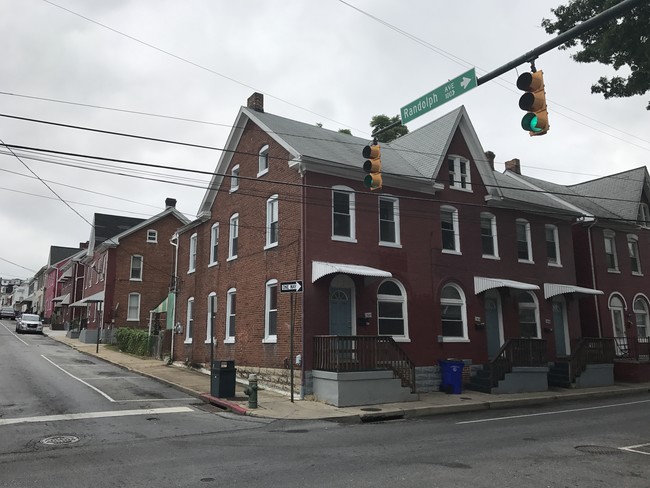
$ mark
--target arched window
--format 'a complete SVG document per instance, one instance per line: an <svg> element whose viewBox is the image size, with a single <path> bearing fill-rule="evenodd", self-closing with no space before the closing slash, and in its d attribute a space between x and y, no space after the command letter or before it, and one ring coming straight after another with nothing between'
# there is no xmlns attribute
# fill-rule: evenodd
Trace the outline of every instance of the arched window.
<svg viewBox="0 0 650 488"><path fill-rule="evenodd" d="M540 338L539 317L537 303L535 296L532 293L524 291L517 294L516 298L517 302L521 337L534 338Z"/></svg>
<svg viewBox="0 0 650 488"><path fill-rule="evenodd" d="M634 311L636 320L637 332L637 337L642 338L648 338L648 331L649 309L647 300L643 297L639 296L634 300Z"/></svg>
<svg viewBox="0 0 650 488"><path fill-rule="evenodd" d="M396 280L385 280L379 287L377 292L378 320L378 331L379 335L391 335L394 339L408 340L408 329L407 306L406 293L402 284Z"/></svg>
<svg viewBox="0 0 650 488"><path fill-rule="evenodd" d="M465 295L460 287L453 283L449 283L442 288L440 298L441 312L442 334L445 340L450 339L468 339L468 332Z"/></svg>

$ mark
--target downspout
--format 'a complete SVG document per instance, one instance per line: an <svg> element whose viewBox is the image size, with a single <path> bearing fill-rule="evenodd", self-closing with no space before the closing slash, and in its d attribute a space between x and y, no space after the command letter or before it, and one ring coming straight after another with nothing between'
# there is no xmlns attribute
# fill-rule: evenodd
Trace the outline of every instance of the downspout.
<svg viewBox="0 0 650 488"><path fill-rule="evenodd" d="M591 270L592 278L592 288L597 289L596 277L595 272L594 257L592 239L591 231L593 226L596 224L597 220L595 218L594 221L587 227L588 231L588 236L590 259ZM593 297L595 307L599 338L602 338L602 332L600 316L598 298L596 294Z"/></svg>

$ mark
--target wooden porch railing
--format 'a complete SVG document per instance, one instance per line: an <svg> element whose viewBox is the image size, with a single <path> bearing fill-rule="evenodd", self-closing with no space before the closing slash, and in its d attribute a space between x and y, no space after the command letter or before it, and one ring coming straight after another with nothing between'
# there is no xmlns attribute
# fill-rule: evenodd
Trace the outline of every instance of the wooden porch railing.
<svg viewBox="0 0 650 488"><path fill-rule="evenodd" d="M511 372L513 367L528 367L547 366L546 340L542 339L524 338L507 339L497 354L490 362L489 366L492 385L496 386L499 380L503 379L507 373Z"/></svg>
<svg viewBox="0 0 650 488"><path fill-rule="evenodd" d="M412 362L391 337L387 336L314 336L314 370L341 372L382 370L391 370L396 378L400 378L403 386L410 388L411 392L415 394L415 368Z"/></svg>
<svg viewBox="0 0 650 488"><path fill-rule="evenodd" d="M577 343L569 359L569 370L570 382L573 383L577 377L585 370L588 364L602 364L613 363L615 355L615 343L613 338L582 338Z"/></svg>
<svg viewBox="0 0 650 488"><path fill-rule="evenodd" d="M650 338L634 337L630 338L624 337L615 337L611 339L615 342L615 351L616 359L624 359L640 361L650 361Z"/></svg>

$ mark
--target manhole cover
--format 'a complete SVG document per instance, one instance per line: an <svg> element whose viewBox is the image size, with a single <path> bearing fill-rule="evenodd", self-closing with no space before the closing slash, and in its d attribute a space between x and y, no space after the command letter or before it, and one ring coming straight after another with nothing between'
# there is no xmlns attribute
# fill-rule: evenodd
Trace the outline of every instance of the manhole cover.
<svg viewBox="0 0 650 488"><path fill-rule="evenodd" d="M78 437L70 435L58 435L42 439L39 443L46 445L62 445L75 443L80 440Z"/></svg>
<svg viewBox="0 0 650 488"><path fill-rule="evenodd" d="M588 445L584 445L580 446L576 446L575 449L579 451L591 454L618 454L622 451L616 448L606 446Z"/></svg>

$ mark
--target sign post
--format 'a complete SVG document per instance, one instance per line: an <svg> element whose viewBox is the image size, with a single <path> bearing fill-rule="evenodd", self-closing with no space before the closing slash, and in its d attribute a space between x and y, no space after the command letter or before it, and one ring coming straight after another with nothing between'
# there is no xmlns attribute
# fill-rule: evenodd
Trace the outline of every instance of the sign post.
<svg viewBox="0 0 650 488"><path fill-rule="evenodd" d="M294 403L294 323L294 309L295 293L302 292L303 286L303 280L297 280L290 282L280 282L280 291L283 293L292 293L290 300L290 379L290 394L291 402Z"/></svg>
<svg viewBox="0 0 650 488"><path fill-rule="evenodd" d="M406 124L414 119L463 94L477 86L477 81L475 71L475 67L466 72L449 81L401 108L400 112L402 124Z"/></svg>

